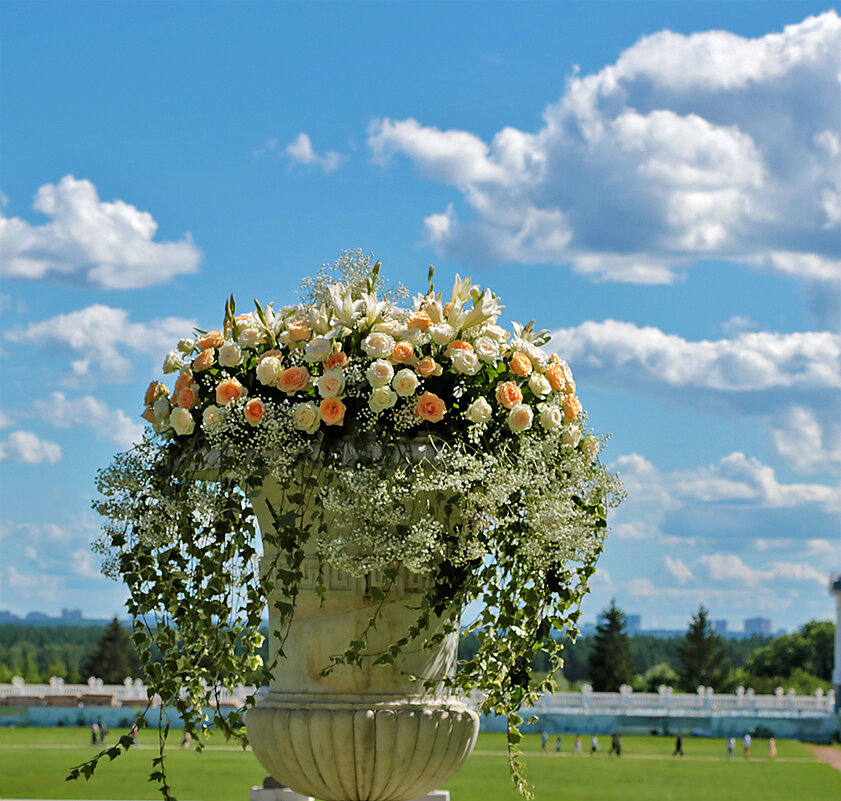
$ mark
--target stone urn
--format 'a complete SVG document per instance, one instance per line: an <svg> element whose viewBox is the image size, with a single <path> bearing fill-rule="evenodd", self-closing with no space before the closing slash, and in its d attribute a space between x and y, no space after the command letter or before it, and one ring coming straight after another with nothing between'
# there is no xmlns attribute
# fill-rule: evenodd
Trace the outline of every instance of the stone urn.
<svg viewBox="0 0 841 801"><path fill-rule="evenodd" d="M423 682L455 674L458 632L453 632L432 649L424 649L420 641L410 644L395 664L373 665L375 655L403 636L417 618L416 608L424 590L425 577L402 570L385 601L375 627L368 634L368 653L363 667L340 665L325 677L321 671L367 628L375 609L368 588L384 584L376 573L358 578L325 565L322 579L327 591L323 599L316 591L318 560L310 540L293 618L270 684L246 715L246 726L254 753L272 777L296 792L326 801L404 801L430 792L455 774L473 751L479 727L478 715L440 685L426 691ZM262 531L274 531L274 511L288 508L283 488L268 478L253 505ZM279 614L272 603L279 597L268 598L270 632L277 631ZM277 553L265 551L260 569L267 571ZM279 643L270 635L270 657L275 658ZM329 521L332 526L353 525L353 520Z"/></svg>

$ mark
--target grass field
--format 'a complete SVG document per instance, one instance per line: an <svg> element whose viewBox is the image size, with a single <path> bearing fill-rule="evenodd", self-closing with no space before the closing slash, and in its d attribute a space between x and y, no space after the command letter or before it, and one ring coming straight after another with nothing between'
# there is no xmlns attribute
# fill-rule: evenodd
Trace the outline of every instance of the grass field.
<svg viewBox="0 0 841 801"><path fill-rule="evenodd" d="M554 737L543 754L537 735L525 737L524 747L529 779L534 784L537 801L757 801L826 801L841 797L841 773L815 759L805 746L795 741L778 741L778 760L767 759L767 741L756 741L750 762L740 756L728 763L723 740L686 738L684 742L685 759L671 759L673 739L652 737L623 737L623 758L608 757L609 737L600 738L602 751L594 756L571 756L573 737L564 737L564 752L554 753ZM155 732L141 731L140 747L111 764L103 764L92 781L64 782L68 768L95 754L87 728L1 728L0 733L0 798L81 799L159 799L156 787L147 781L156 741ZM223 743L209 745L203 753L178 749L179 732L173 732L168 761L174 793L185 801L247 801L249 788L261 782L264 772L252 754ZM503 735L481 734L474 754L460 773L446 785L455 801L517 801L517 796L508 778ZM123 732L110 732L111 743Z"/></svg>

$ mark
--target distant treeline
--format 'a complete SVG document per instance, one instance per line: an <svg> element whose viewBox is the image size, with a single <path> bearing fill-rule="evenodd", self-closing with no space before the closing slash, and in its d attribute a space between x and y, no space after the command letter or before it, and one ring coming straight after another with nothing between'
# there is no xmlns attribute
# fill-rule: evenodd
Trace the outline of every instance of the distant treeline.
<svg viewBox="0 0 841 801"><path fill-rule="evenodd" d="M8 624L0 626L0 683L9 683L12 676L21 676L27 683L46 683L51 676L62 677L68 684L81 682L80 668L86 656L93 651L103 632L104 627L94 626L52 626Z"/></svg>

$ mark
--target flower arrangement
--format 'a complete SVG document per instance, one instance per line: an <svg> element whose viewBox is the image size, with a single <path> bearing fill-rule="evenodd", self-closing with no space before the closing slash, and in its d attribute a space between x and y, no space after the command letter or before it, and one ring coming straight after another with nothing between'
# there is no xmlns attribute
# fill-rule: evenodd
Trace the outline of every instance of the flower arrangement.
<svg viewBox="0 0 841 801"><path fill-rule="evenodd" d="M259 662L264 599L279 587L285 600L278 605L285 626L294 617L305 547L316 550L319 562L360 577L379 570L383 584L370 590L373 601L385 598L400 568L428 577L416 624L375 661L393 662L408 643L423 637L432 616L446 618L445 632L458 628L460 611L471 601L479 611L465 630L477 633L479 648L447 682L455 691L483 690L482 712L509 715L509 746L519 741L517 710L553 687L552 673L533 679L529 664L540 649L548 653L553 668L560 666L560 632L575 636L580 604L607 533L607 509L621 501L621 487L598 459L603 440L588 430L569 364L543 349L549 332L513 322L510 331L500 325L501 299L458 276L449 297L436 293L430 268L428 291L411 298L403 287L388 290L373 259L351 251L304 285L301 303L277 308L255 302L255 311L239 314L231 296L220 329L194 332L167 355L163 368L175 383L152 382L145 395L143 416L150 424L145 441L100 473L97 509L108 519L97 547L105 557L105 571L129 584L134 633L154 693L175 706L198 743L212 725L240 738L239 712L204 715L219 688L265 677L274 665ZM262 546L278 554L268 569L258 567L259 545L252 504L267 477L289 487L289 508L274 510L276 533ZM329 664L362 664L367 649L364 632ZM328 523L338 515L351 516L355 524L336 533ZM168 794L162 749L153 774ZM73 770L89 775L96 759ZM516 781L525 789L515 760L511 761ZM105 753L114 757L127 742ZM283 641L283 626L271 635Z"/></svg>

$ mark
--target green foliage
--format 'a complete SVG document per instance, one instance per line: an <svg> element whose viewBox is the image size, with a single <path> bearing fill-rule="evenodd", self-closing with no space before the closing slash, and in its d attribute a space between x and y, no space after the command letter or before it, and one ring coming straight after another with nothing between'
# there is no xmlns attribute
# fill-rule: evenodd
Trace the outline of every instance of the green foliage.
<svg viewBox="0 0 841 801"><path fill-rule="evenodd" d="M660 686L675 687L679 681L679 674L667 663L664 662L651 666L644 674L635 676L632 686L635 691L652 693L657 692Z"/></svg>
<svg viewBox="0 0 841 801"><path fill-rule="evenodd" d="M755 677L790 676L797 669L828 682L831 677L833 663L834 635L834 624L830 621L810 621L794 634L782 634L766 646L754 652L746 664L747 673Z"/></svg>
<svg viewBox="0 0 841 801"><path fill-rule="evenodd" d="M33 683L46 683L53 675L63 679L67 683L78 683L81 679L79 668L84 657L93 649L103 630L100 626L40 626L5 624L0 626L0 683L8 683L12 676L18 675Z"/></svg>
<svg viewBox="0 0 841 801"><path fill-rule="evenodd" d="M595 691L608 692L615 692L624 684L630 684L634 674L633 656L629 637L625 631L625 616L613 599L609 607L602 611L594 639L593 646L588 659L588 670L590 682Z"/></svg>
<svg viewBox="0 0 841 801"><path fill-rule="evenodd" d="M80 671L82 680L94 677L102 679L105 684L121 684L126 677L137 678L141 676L140 659L127 631L115 616L104 630L94 649L86 656L81 665Z"/></svg>
<svg viewBox="0 0 841 801"><path fill-rule="evenodd" d="M727 649L720 637L712 631L708 616L708 612L701 604L697 613L691 620L686 634L676 648L678 661L679 687L686 692L693 692L699 686L711 687L718 692L725 689L731 665Z"/></svg>

